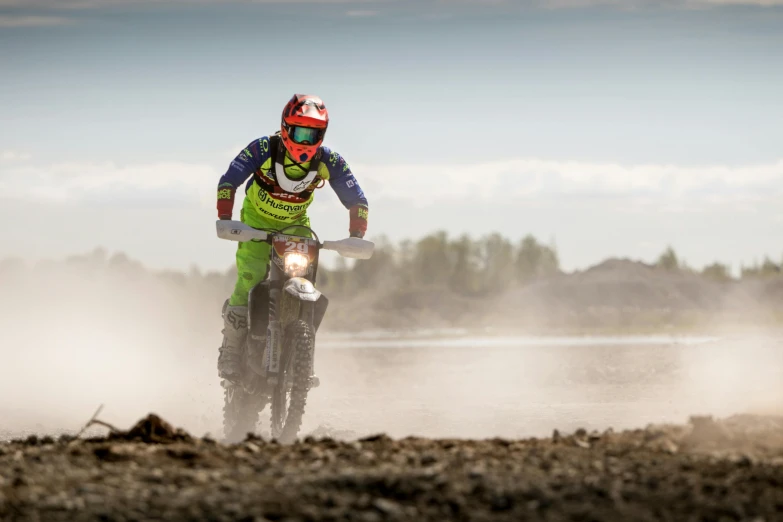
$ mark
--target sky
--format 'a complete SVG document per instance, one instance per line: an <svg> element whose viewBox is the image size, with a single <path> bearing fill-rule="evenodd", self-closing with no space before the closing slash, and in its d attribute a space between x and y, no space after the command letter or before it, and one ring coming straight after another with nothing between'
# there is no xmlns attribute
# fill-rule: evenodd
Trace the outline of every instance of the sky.
<svg viewBox="0 0 783 522"><path fill-rule="evenodd" d="M770 256L780 262L783 248L783 0L528 0L259 0L0 0L0 257L59 258L100 247L123 252L153 268L226 269L233 261L234 245L215 238L215 192L218 179L246 143L278 130L282 107L295 92L321 95L331 114L326 143L345 157L370 201L369 238L415 239L437 230L476 237L497 231L516 241L529 234L556 245L565 270L583 269L611 256L653 261L669 244L694 268L719 260L736 268ZM328 187L319 191L309 213L320 237L337 239L347 234L348 214Z"/></svg>

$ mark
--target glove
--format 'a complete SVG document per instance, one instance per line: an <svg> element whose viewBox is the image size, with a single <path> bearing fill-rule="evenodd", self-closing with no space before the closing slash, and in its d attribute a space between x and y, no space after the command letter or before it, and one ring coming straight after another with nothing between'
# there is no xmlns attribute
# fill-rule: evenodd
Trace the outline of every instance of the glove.
<svg viewBox="0 0 783 522"><path fill-rule="evenodd" d="M356 237L363 238L367 228L368 218L368 207L363 205L355 205L349 209L350 222L349 223L349 233L350 237Z"/></svg>
<svg viewBox="0 0 783 522"><path fill-rule="evenodd" d="M233 209L235 188L230 187L218 187L217 196L217 210L219 219L224 220L231 220Z"/></svg>

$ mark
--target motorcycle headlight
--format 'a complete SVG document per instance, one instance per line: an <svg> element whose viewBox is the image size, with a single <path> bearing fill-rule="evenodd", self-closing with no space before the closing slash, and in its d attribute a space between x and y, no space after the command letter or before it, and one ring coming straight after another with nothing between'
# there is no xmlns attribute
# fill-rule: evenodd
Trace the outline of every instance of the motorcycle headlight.
<svg viewBox="0 0 783 522"><path fill-rule="evenodd" d="M308 257L304 254L292 252L287 252L284 257L284 272L290 277L301 277L305 275L307 271L310 262Z"/></svg>

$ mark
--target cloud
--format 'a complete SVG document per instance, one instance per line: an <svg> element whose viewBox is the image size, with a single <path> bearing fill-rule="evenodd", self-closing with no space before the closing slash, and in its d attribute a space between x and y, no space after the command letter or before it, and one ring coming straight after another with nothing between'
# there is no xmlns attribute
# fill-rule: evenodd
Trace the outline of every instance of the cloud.
<svg viewBox="0 0 783 522"><path fill-rule="evenodd" d="M24 16L0 15L0 27L4 28L23 27L49 27L69 24L73 22L73 20L64 17L48 16Z"/></svg>
<svg viewBox="0 0 783 522"><path fill-rule="evenodd" d="M8 150L2 150L0 153L0 162L8 162L25 161L31 159L32 156L28 153L20 151Z"/></svg>
<svg viewBox="0 0 783 522"><path fill-rule="evenodd" d="M633 198L639 201L648 200L672 202L739 203L759 198L764 199L783 196L783 160L767 165L693 167L672 165L623 165L607 163L569 162L526 158L507 161L457 165L355 165L354 170L374 197L403 198L423 206L441 200L477 200L487 202L500 199L527 199L543 197L614 198Z"/></svg>
<svg viewBox="0 0 783 522"><path fill-rule="evenodd" d="M219 173L212 167L205 165L170 162L120 166L112 163L63 163L48 165L26 162L22 164L11 164L0 169L0 186L17 187L7 197L55 202L100 201L109 204L114 201L145 203L151 200L171 199L177 201L187 200L194 203L212 206ZM25 179L25 184L17 185L13 180Z"/></svg>
<svg viewBox="0 0 783 522"><path fill-rule="evenodd" d="M731 166L625 165L618 164L521 158L512 160L469 164L438 165L416 164L354 164L353 169L371 200L401 200L418 207L431 205L467 202L483 205L499 202L554 200L573 201L613 200L633 212L648 204L672 212L692 212L706 206L723 206L737 210L751 210L757 203L779 200L783 195L783 160L771 164ZM213 206L217 181L225 166L171 162L130 165L88 162L78 163L40 164L17 152L6 151L1 154L0 186L14 187L13 196L44 201L115 201L145 203L164 200L185 201L204 206ZM27 180L22 186L13 182L20 179Z"/></svg>
<svg viewBox="0 0 783 522"><path fill-rule="evenodd" d="M633 246L646 241L660 250L670 242L696 267L718 258L735 265L780 248L783 192L783 160L766 164L725 166L642 165L519 158L514 160L466 164L355 164L351 165L371 204L371 234L385 234L395 240L418 237L435 230L480 236L494 230L514 239L530 232L541 238L556 236L568 268L583 267L610 255L647 256L650 248ZM211 268L224 268L233 250L214 239L215 192L218 179L227 165L170 161L129 164L96 161L48 163L45 158L4 151L0 163L0 218L10 223L25 215L25 227L8 226L0 234L0 257L22 254L35 257L60 256L101 246L126 251L156 266L187 266L194 261ZM318 193L310 214L317 232L324 238L344 237L348 215L328 186ZM176 230L178 242L164 241L166 230ZM235 217L240 212L241 194L235 205Z"/></svg>

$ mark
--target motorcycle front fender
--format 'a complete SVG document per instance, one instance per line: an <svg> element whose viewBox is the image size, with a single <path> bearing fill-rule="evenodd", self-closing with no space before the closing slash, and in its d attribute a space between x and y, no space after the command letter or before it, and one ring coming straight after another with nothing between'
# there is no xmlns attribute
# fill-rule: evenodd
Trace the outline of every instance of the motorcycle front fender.
<svg viewBox="0 0 783 522"><path fill-rule="evenodd" d="M316 289L312 282L302 277L296 277L290 279L284 284L283 291L302 301L316 302L321 295L320 291Z"/></svg>

